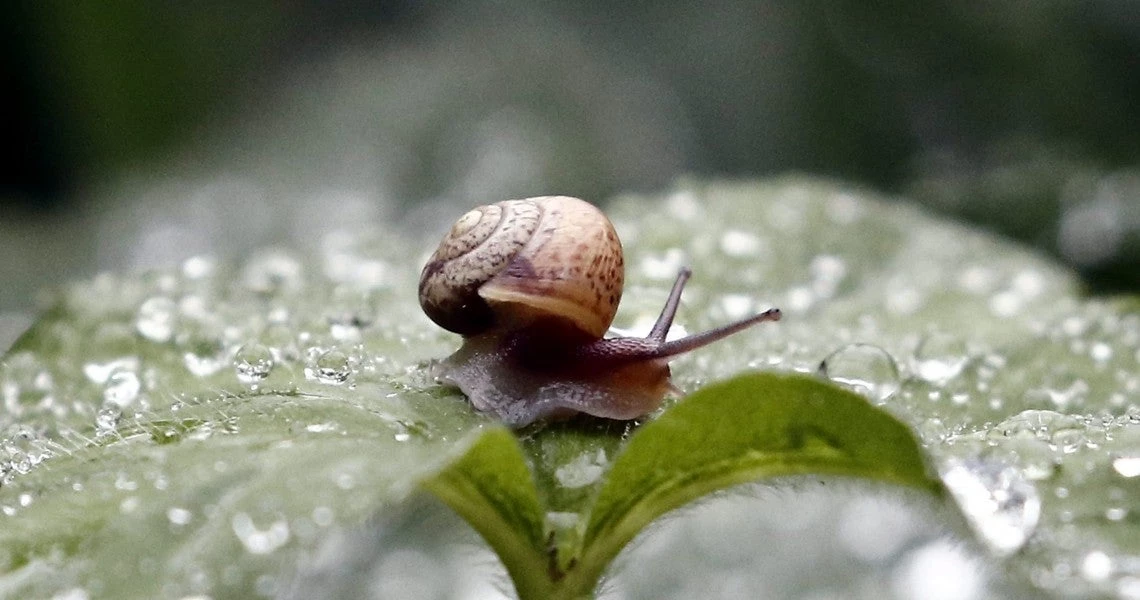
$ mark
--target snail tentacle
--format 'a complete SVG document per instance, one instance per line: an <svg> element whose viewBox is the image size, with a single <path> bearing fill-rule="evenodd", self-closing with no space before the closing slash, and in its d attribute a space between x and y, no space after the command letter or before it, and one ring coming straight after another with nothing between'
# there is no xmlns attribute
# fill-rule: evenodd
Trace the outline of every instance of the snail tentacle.
<svg viewBox="0 0 1140 600"><path fill-rule="evenodd" d="M678 274L666 303L651 332L644 338L621 337L598 340L579 349L578 359L587 362L624 363L665 359L685 353L717 341L762 322L781 320L780 309L772 308L752 316L711 330L670 341L665 340L679 306L681 293L692 271L684 266Z"/></svg>
<svg viewBox="0 0 1140 600"><path fill-rule="evenodd" d="M684 287L693 272L687 267L682 267L677 276L665 305L655 324L647 337L658 342L664 342L680 304L680 300Z"/></svg>

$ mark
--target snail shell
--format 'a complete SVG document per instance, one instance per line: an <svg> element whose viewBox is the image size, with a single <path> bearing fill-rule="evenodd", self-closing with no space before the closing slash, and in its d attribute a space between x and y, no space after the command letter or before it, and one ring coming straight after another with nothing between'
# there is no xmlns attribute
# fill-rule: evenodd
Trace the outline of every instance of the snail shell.
<svg viewBox="0 0 1140 600"><path fill-rule="evenodd" d="M565 196L550 196L508 201L477 207L458 219L424 268L418 294L425 313L442 328L464 335L475 335L495 328L524 326L540 318L561 318L590 338L601 338L613 321L622 293L624 274L621 244L608 217L588 202Z"/></svg>
<svg viewBox="0 0 1140 600"><path fill-rule="evenodd" d="M619 305L624 278L622 248L611 222L593 205L573 197L549 196L484 205L464 214L453 226L423 269L418 294L425 313L437 324L464 337L461 348L438 365L439 380L459 387L477 410L491 413L510 426L523 426L538 420L582 413L612 419L634 419L655 410L672 389L668 360L761 322L779 320L780 314L776 308L705 332L666 342L666 336L678 309L682 290L691 273L686 268L680 271L655 326L646 338L604 338Z"/></svg>

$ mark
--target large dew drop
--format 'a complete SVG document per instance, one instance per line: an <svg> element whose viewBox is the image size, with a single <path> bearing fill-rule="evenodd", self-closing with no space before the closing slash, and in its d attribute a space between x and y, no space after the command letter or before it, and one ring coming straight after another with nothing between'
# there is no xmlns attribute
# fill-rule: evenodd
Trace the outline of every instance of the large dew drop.
<svg viewBox="0 0 1140 600"><path fill-rule="evenodd" d="M234 366L236 375L239 381L248 385L253 385L265 379L270 373L274 366L274 361L272 353L268 348L260 344L247 344L239 349L234 358Z"/></svg>
<svg viewBox="0 0 1140 600"><path fill-rule="evenodd" d="M135 327L139 334L152 341L162 343L170 340L174 332L178 310L177 304L171 299L164 296L156 296L145 300L139 308L136 318Z"/></svg>
<svg viewBox="0 0 1140 600"><path fill-rule="evenodd" d="M964 340L944 333L937 332L926 336L915 350L914 363L915 374L921 379L934 385L941 386L958 376L963 370L970 358Z"/></svg>
<svg viewBox="0 0 1140 600"><path fill-rule="evenodd" d="M216 373L228 364L227 350L225 345L218 335L199 332L192 335L188 335L183 344L185 348L183 355L183 363L189 372L199 377L207 377Z"/></svg>
<svg viewBox="0 0 1140 600"><path fill-rule="evenodd" d="M834 351L821 361L818 368L819 375L847 387L880 403L891 397L899 390L901 381L896 360L885 350L873 344L855 343L846 345Z"/></svg>
<svg viewBox="0 0 1140 600"><path fill-rule="evenodd" d="M307 379L314 380L327 385L339 385L345 383L351 374L351 369L349 358L342 352L335 350L331 350L320 354L305 368L305 375Z"/></svg>
<svg viewBox="0 0 1140 600"><path fill-rule="evenodd" d="M1113 464L1113 469L1121 476L1127 478L1131 478L1140 476L1140 456L1122 456L1114 459Z"/></svg>
<svg viewBox="0 0 1140 600"><path fill-rule="evenodd" d="M953 459L947 463L941 474L941 478L969 521L970 526L984 543L998 556L1008 556L1021 548L1035 531L1039 521L1041 509L1041 499L1035 486L1023 476L1019 470L1011 466L977 460L968 461Z"/></svg>
<svg viewBox="0 0 1140 600"><path fill-rule="evenodd" d="M142 385L136 371L124 369L117 369L108 377L103 391L104 405L112 404L122 407L127 407L134 403L139 396Z"/></svg>

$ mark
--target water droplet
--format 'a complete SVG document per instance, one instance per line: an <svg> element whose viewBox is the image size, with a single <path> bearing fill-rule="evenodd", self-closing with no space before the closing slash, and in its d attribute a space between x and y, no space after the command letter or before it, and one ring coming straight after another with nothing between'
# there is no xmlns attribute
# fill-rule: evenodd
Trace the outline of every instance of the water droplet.
<svg viewBox="0 0 1140 600"><path fill-rule="evenodd" d="M924 337L915 350L914 363L915 374L924 381L939 386L944 385L961 373L968 362L970 357L965 340L945 333L935 332Z"/></svg>
<svg viewBox="0 0 1140 600"><path fill-rule="evenodd" d="M363 311L345 311L327 316L331 336L338 341L347 342L356 342L361 339L363 330L372 324L374 317Z"/></svg>
<svg viewBox="0 0 1140 600"><path fill-rule="evenodd" d="M948 462L941 472L942 480L954 497L975 532L996 554L1007 556L1021 548L1037 528L1040 516L1041 501L1036 487L1014 467L998 463L975 460L969 461L955 459Z"/></svg>
<svg viewBox="0 0 1140 600"><path fill-rule="evenodd" d="M219 335L215 335L202 331L187 336L186 340L180 340L180 344L184 346L183 361L188 371L199 377L205 377L215 374L228 364L226 347Z"/></svg>
<svg viewBox="0 0 1140 600"><path fill-rule="evenodd" d="M166 515L171 524L180 526L188 524L192 520L193 514L190 510L178 507L172 507L167 510Z"/></svg>
<svg viewBox="0 0 1140 600"><path fill-rule="evenodd" d="M124 472L117 472L114 484L115 488L124 491L138 491L138 482L132 479Z"/></svg>
<svg viewBox="0 0 1140 600"><path fill-rule="evenodd" d="M787 312L805 312L814 306L819 299L809 286L798 286L790 289L787 292L785 301L781 303Z"/></svg>
<svg viewBox="0 0 1140 600"><path fill-rule="evenodd" d="M600 449L595 452L588 451L581 454L571 461L558 467L555 471L555 477L560 485L565 488L574 489L584 487L592 484L599 480L608 466L608 461L604 449Z"/></svg>
<svg viewBox="0 0 1140 600"><path fill-rule="evenodd" d="M234 356L234 367L238 380L249 385L255 384L267 378L274 366L274 361L272 353L268 348L260 344L248 344L241 347Z"/></svg>
<svg viewBox="0 0 1140 600"><path fill-rule="evenodd" d="M898 368L894 359L886 350L874 345L862 343L854 343L839 348L822 360L818 368L820 375L880 402L884 401L896 393L900 386L900 378Z"/></svg>
<svg viewBox="0 0 1140 600"><path fill-rule="evenodd" d="M14 425L7 430L7 437L0 441L0 464L4 464L3 483L9 482L12 476L18 474L26 474L41 463L54 455L49 442L43 434L26 425Z"/></svg>
<svg viewBox="0 0 1140 600"><path fill-rule="evenodd" d="M104 437L114 433L122 417L122 408L117 404L105 404L96 415L95 424L97 437Z"/></svg>
<svg viewBox="0 0 1140 600"><path fill-rule="evenodd" d="M1116 590L1121 600L1140 600L1140 577L1137 576L1121 577L1117 584Z"/></svg>
<svg viewBox="0 0 1140 600"><path fill-rule="evenodd" d="M1113 459L1113 469L1122 477L1130 478L1140 476L1140 456L1123 456Z"/></svg>
<svg viewBox="0 0 1140 600"><path fill-rule="evenodd" d="M995 316L1005 318L1014 317L1021 311L1024 301L1019 295L1012 291L1006 290L995 294L990 298L989 305L990 310Z"/></svg>
<svg viewBox="0 0 1140 600"><path fill-rule="evenodd" d="M1060 462L1051 446L1041 441L1034 439L1025 439L1021 440L1010 440L1005 446L1014 455L1010 457L1020 465L1023 475L1029 479L1036 481L1050 479L1058 474L1060 467Z"/></svg>
<svg viewBox="0 0 1140 600"><path fill-rule="evenodd" d="M1103 342L1095 342L1090 348L1089 354L1093 360L1099 363L1103 363L1109 361L1113 356L1113 350L1111 346Z"/></svg>
<svg viewBox="0 0 1140 600"><path fill-rule="evenodd" d="M703 209L697 197L693 192L686 190L678 190L669 196L666 203L667 210L675 217L683 221L690 221L702 215Z"/></svg>
<svg viewBox="0 0 1140 600"><path fill-rule="evenodd" d="M5 408L9 417L19 417L27 408L48 409L58 409L54 400L55 383L52 374L39 361L36 357L28 353L18 353L7 357L4 362L0 364L5 376L0 382L0 394L3 398Z"/></svg>
<svg viewBox="0 0 1140 600"><path fill-rule="evenodd" d="M122 407L127 407L134 403L139 396L141 385L138 375L133 370L117 369L108 376L103 393L104 405L112 404Z"/></svg>
<svg viewBox="0 0 1140 600"><path fill-rule="evenodd" d="M137 510L141 502L137 496L129 496L120 503L119 509L121 513L128 514Z"/></svg>
<svg viewBox="0 0 1140 600"><path fill-rule="evenodd" d="M918 428L918 432L922 440L926 444L937 444L946 440L950 434L949 429L940 418L930 418L923 421Z"/></svg>
<svg viewBox="0 0 1140 600"><path fill-rule="evenodd" d="M350 283L359 288L366 289L376 289L390 285L392 281L391 266L367 250L362 251L357 237L345 231L337 231L325 236L322 242L323 268L325 276L332 281L342 283Z"/></svg>
<svg viewBox="0 0 1140 600"><path fill-rule="evenodd" d="M138 310L135 322L135 326L140 335L154 342L163 343L169 341L173 334L177 320L178 307L174 300L164 296L156 296L148 299L142 303Z"/></svg>
<svg viewBox="0 0 1140 600"><path fill-rule="evenodd" d="M832 297L837 291L840 284L845 278L848 272L848 266L842 258L832 255L822 254L814 257L809 264L809 271L812 277L811 287L815 295L824 298Z"/></svg>
<svg viewBox="0 0 1140 600"><path fill-rule="evenodd" d="M58 593L52 596L52 600L87 600L90 598L89 594L85 589L76 587Z"/></svg>
<svg viewBox="0 0 1140 600"><path fill-rule="evenodd" d="M303 279L303 269L301 264L298 260L282 251L268 251L252 258L246 265L243 271L243 278L248 288L254 291L269 294L284 290L293 290L300 287Z"/></svg>
<svg viewBox="0 0 1140 600"><path fill-rule="evenodd" d="M971 600L986 597L985 582L972 557L948 540L937 540L909 552L899 561L893 572L890 597L900 600Z"/></svg>
<svg viewBox="0 0 1140 600"><path fill-rule="evenodd" d="M319 382L330 385L339 385L344 383L351 374L349 359L344 353L336 350L330 350L317 356L310 366L305 367L305 374L307 379L314 379Z"/></svg>
<svg viewBox="0 0 1140 600"><path fill-rule="evenodd" d="M338 488L345 490L350 490L356 487L356 478L350 473L339 473L334 477L334 481Z"/></svg>
<svg viewBox="0 0 1140 600"><path fill-rule="evenodd" d="M1080 423L1075 417L1049 410L1026 410L1008 418L995 426L994 430L1007 437L1027 437L1046 440L1051 437L1052 432L1079 427Z"/></svg>
<svg viewBox="0 0 1140 600"><path fill-rule="evenodd" d="M187 279L192 280L198 280L203 279L212 275L216 268L216 263L212 257L199 255L188 258L182 263L181 268L183 276Z"/></svg>
<svg viewBox="0 0 1140 600"><path fill-rule="evenodd" d="M1084 315L1069 315L1060 322L1059 329L1064 335L1075 338L1084 335L1092 325Z"/></svg>
<svg viewBox="0 0 1140 600"><path fill-rule="evenodd" d="M1075 452L1086 446L1089 442L1086 432L1081 429L1065 429L1053 432L1051 439L1052 446L1066 454Z"/></svg>
<svg viewBox="0 0 1140 600"><path fill-rule="evenodd" d="M1124 520L1128 514L1128 509L1120 507L1111 507L1105 510L1105 518L1110 521L1116 522Z"/></svg>
<svg viewBox="0 0 1140 600"><path fill-rule="evenodd" d="M112 374L118 371L139 371L139 358L131 356L132 357L125 357L104 363L88 363L83 365L83 371L86 377L93 383L100 385L106 385Z"/></svg>
<svg viewBox="0 0 1140 600"><path fill-rule="evenodd" d="M329 421L331 422L312 423L305 426L304 431L311 433L325 433L334 432L341 433L342 429L338 423Z"/></svg>
<svg viewBox="0 0 1140 600"><path fill-rule="evenodd" d="M1098 550L1087 553L1081 562L1081 575L1086 579L1093 582L1102 582L1107 580L1111 575L1113 568L1113 561L1107 554Z"/></svg>
<svg viewBox="0 0 1140 600"><path fill-rule="evenodd" d="M721 236L720 243L721 251L725 254L732 257L747 257L759 255L764 249L763 241L757 236L750 232L738 230L728 230Z"/></svg>
<svg viewBox="0 0 1140 600"><path fill-rule="evenodd" d="M335 513L332 508L325 506L316 506L311 513L311 520L317 525L323 527L327 527L333 524L335 520Z"/></svg>
<svg viewBox="0 0 1140 600"><path fill-rule="evenodd" d="M259 529L255 524L252 518L245 512L235 514L231 520L231 527L237 537L248 552L259 555L270 554L284 545L289 539L289 524L284 518L273 521L266 529Z"/></svg>
<svg viewBox="0 0 1140 600"><path fill-rule="evenodd" d="M962 289L968 293L979 296L986 295L993 291L1000 280L997 272L991 267L980 265L970 265L958 273L957 282Z"/></svg>
<svg viewBox="0 0 1140 600"><path fill-rule="evenodd" d="M921 309L925 300L923 293L913 286L907 285L891 285L886 295L886 308L892 313L900 315L911 315Z"/></svg>
<svg viewBox="0 0 1140 600"><path fill-rule="evenodd" d="M685 253L678 248L671 248L659 255L647 255L640 261L639 269L643 275L650 279L665 280L670 280L676 277L680 269L685 264Z"/></svg>
<svg viewBox="0 0 1140 600"><path fill-rule="evenodd" d="M726 317L731 320L737 320L745 318L757 313L757 303L755 298L749 295L743 294L726 294L720 298L719 304Z"/></svg>

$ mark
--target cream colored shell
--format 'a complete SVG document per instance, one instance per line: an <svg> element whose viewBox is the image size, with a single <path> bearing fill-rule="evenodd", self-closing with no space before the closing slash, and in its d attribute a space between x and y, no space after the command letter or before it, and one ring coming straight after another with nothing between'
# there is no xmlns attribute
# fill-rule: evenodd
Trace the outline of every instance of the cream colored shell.
<svg viewBox="0 0 1140 600"><path fill-rule="evenodd" d="M563 196L548 196L509 201L478 207L459 218L422 271L419 289L420 302L426 314L442 327L466 335L476 335L496 328L521 327L543 316L562 318L593 338L601 338L612 323L622 292L624 272L621 244L611 223L599 209L580 199Z"/></svg>

